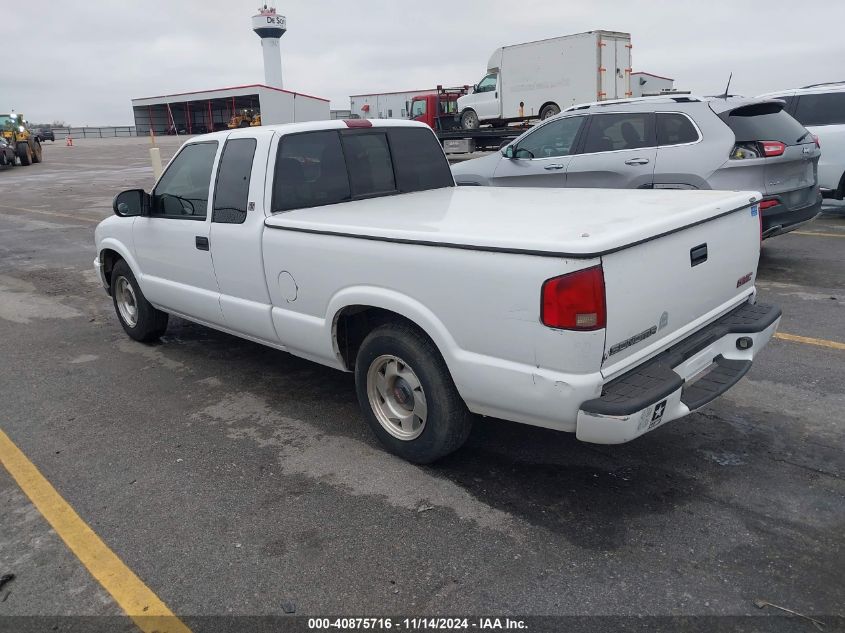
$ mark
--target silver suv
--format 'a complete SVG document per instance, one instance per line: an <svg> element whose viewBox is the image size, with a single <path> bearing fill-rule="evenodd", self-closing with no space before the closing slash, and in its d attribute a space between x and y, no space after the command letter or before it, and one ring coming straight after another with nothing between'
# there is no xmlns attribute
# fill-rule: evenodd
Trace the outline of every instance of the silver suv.
<svg viewBox="0 0 845 633"><path fill-rule="evenodd" d="M784 101L756 98L705 98L690 96L665 96L601 102L573 107L537 125L496 153L453 165L452 170L458 185L565 187L706 189L759 191L764 197L761 203L763 236L770 237L793 229L816 216L822 207L817 174L820 151L817 139L784 110Z"/></svg>

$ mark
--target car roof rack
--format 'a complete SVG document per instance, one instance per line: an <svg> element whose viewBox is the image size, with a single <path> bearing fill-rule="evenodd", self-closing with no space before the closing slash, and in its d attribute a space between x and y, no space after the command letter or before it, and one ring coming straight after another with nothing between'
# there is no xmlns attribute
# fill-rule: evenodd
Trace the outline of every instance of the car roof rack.
<svg viewBox="0 0 845 633"><path fill-rule="evenodd" d="M845 81L834 81L830 82L826 82L808 85L801 88L802 89L807 89L811 88L828 86L845 84Z"/></svg>
<svg viewBox="0 0 845 633"><path fill-rule="evenodd" d="M692 95L675 95L671 94L628 98L624 99L606 100L586 103L568 107L564 110L569 112L587 109L594 106L605 106L626 105L642 103L690 103L703 101L700 97Z"/></svg>

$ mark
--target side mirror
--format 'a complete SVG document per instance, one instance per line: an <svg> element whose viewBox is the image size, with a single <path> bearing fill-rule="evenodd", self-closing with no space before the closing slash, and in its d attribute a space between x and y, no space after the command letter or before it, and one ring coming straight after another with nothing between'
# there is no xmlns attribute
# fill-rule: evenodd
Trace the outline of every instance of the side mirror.
<svg viewBox="0 0 845 633"><path fill-rule="evenodd" d="M116 195L113 201L113 210L115 214L121 217L133 217L137 216L148 215L150 196L142 189L133 189L124 191Z"/></svg>
<svg viewBox="0 0 845 633"><path fill-rule="evenodd" d="M509 144L503 149L502 154L505 158L511 159L515 158L514 146Z"/></svg>
<svg viewBox="0 0 845 633"><path fill-rule="evenodd" d="M478 91L478 84L474 84L473 87L473 93L477 93Z"/></svg>

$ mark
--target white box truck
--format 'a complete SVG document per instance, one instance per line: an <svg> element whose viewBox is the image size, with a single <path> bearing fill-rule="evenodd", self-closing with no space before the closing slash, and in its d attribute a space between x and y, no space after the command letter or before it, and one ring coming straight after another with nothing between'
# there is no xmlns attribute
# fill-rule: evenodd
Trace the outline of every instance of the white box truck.
<svg viewBox="0 0 845 633"><path fill-rule="evenodd" d="M597 30L588 32L497 48L488 61L487 73L471 92L458 100L458 109L462 128L471 130L485 124L497 125L536 118L544 119L578 103L631 97L631 38L629 33Z"/></svg>

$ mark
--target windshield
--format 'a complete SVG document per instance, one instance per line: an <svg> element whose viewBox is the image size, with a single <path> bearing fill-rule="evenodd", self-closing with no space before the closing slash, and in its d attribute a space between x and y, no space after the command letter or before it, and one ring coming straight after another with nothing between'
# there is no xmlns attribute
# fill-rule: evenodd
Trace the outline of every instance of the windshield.
<svg viewBox="0 0 845 633"><path fill-rule="evenodd" d="M426 112L426 100L414 100L412 106L411 117L413 118L424 115Z"/></svg>

